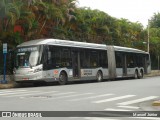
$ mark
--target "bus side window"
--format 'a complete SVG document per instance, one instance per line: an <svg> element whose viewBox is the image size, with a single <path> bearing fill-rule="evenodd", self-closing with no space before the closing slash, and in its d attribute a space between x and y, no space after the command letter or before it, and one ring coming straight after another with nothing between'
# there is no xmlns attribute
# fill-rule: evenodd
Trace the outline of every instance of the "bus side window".
<svg viewBox="0 0 160 120"><path fill-rule="evenodd" d="M128 53L127 56L127 67L132 68L136 67L135 66L135 63L134 54L132 53Z"/></svg>
<svg viewBox="0 0 160 120"><path fill-rule="evenodd" d="M90 60L91 67L97 67L99 63L98 62L99 57L98 59L98 53L95 51L91 51L90 56L91 57Z"/></svg>
<svg viewBox="0 0 160 120"><path fill-rule="evenodd" d="M119 52L117 52L115 53L116 61L116 68L122 68L122 56L123 54Z"/></svg>
<svg viewBox="0 0 160 120"><path fill-rule="evenodd" d="M54 68L59 68L61 65L61 51L59 47L55 47L54 45L54 48L52 52L52 64Z"/></svg>
<svg viewBox="0 0 160 120"><path fill-rule="evenodd" d="M107 54L107 51L99 51L99 66L104 68L108 68Z"/></svg>
<svg viewBox="0 0 160 120"><path fill-rule="evenodd" d="M68 48L64 48L61 53L61 63L63 67L71 67L71 56L70 49Z"/></svg>
<svg viewBox="0 0 160 120"><path fill-rule="evenodd" d="M87 49L83 49L82 51L81 49L80 55L80 59L81 67L84 68L89 68L90 66L90 51Z"/></svg>

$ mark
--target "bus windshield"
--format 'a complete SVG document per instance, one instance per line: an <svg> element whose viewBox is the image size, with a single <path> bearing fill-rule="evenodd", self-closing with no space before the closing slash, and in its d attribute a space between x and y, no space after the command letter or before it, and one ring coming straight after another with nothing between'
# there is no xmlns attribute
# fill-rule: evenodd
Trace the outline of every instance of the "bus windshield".
<svg viewBox="0 0 160 120"><path fill-rule="evenodd" d="M37 65L38 61L39 54L38 47L22 47L24 48L19 48L17 49L16 60L16 67L31 67L32 69L32 67Z"/></svg>

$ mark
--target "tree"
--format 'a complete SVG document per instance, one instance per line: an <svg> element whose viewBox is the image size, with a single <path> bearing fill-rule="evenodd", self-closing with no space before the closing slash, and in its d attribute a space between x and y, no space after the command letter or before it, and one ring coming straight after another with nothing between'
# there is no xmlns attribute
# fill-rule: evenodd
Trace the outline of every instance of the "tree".
<svg viewBox="0 0 160 120"><path fill-rule="evenodd" d="M160 49L160 13L155 13L151 19L149 20L149 34L150 38L149 36L150 44L150 51L152 63L152 68L157 68L156 65L157 67L157 63L158 57L156 56L160 56L159 47ZM146 28L147 29L148 31L148 28Z"/></svg>
<svg viewBox="0 0 160 120"><path fill-rule="evenodd" d="M18 20L20 17L20 9L22 5L22 4L21 0L19 0L11 2L11 0L2 0L0 3L1 4L0 7L0 12L1 10L0 14L2 15L1 21L3 26L3 30L4 30L6 31L8 26L10 26L8 25L14 26L14 25L17 19Z"/></svg>
<svg viewBox="0 0 160 120"><path fill-rule="evenodd" d="M150 27L153 28L159 28L160 26L160 13L158 12L159 13L154 13L153 18L152 16L151 20L149 20Z"/></svg>

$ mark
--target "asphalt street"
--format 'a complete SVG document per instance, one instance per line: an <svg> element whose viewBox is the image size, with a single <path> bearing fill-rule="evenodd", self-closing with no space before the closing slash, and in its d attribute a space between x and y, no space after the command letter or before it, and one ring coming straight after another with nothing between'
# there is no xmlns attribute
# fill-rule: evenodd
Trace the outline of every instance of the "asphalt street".
<svg viewBox="0 0 160 120"><path fill-rule="evenodd" d="M59 115L53 118L52 117L44 118L40 119L47 119L78 120L126 120L130 119L135 120L160 120L160 117L150 116L151 117L146 116L136 117L133 116L121 117L119 112L132 111L136 112L139 111L150 111L155 112L160 111L160 107L154 107L151 105L154 100L160 100L160 77L149 77L142 79L134 79L120 80L100 82L101 83L95 82L87 82L69 83L71 84L61 86L61 85L44 86L34 87L26 87L10 89L6 89L0 90L0 111L65 111L63 112L55 113ZM70 116L66 118L67 114L82 114L82 116ZM93 114L88 116L83 113L84 111L89 112ZM79 113L70 112L64 113L67 111L78 111ZM110 116L104 116L109 112ZM33 120L38 118L30 118ZM100 110L102 112L96 112ZM17 117L12 119L18 119Z"/></svg>

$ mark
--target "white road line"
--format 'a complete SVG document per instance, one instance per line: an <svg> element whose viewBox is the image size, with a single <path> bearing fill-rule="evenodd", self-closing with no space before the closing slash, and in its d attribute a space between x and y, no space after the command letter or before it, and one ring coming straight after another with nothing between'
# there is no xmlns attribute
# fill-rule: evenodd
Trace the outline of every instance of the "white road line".
<svg viewBox="0 0 160 120"><path fill-rule="evenodd" d="M2 96L5 97L11 97L22 96L30 94L35 94L41 92L39 91L31 91L24 93L22 93L18 94L20 93L12 94L11 94L7 96Z"/></svg>
<svg viewBox="0 0 160 120"><path fill-rule="evenodd" d="M150 120L160 120L160 118L158 117L128 117L133 119L135 119L133 120L137 119Z"/></svg>
<svg viewBox="0 0 160 120"><path fill-rule="evenodd" d="M120 103L117 104L119 105L128 105L141 102L153 99L158 98L158 96L148 96L150 97L140 98L142 99L137 99L133 100Z"/></svg>
<svg viewBox="0 0 160 120"><path fill-rule="evenodd" d="M101 94L103 95L94 96L82 98L69 100L70 101L78 101L83 100L96 98L109 96L113 95L115 94Z"/></svg>
<svg viewBox="0 0 160 120"><path fill-rule="evenodd" d="M86 117L83 119L90 120L121 120L119 119L115 119L109 118L105 117L107 118L97 117Z"/></svg>
<svg viewBox="0 0 160 120"><path fill-rule="evenodd" d="M131 111L133 110L123 109L118 109L108 108L103 110L108 111Z"/></svg>
<svg viewBox="0 0 160 120"><path fill-rule="evenodd" d="M35 95L47 93L53 93L58 91L54 91L44 92L38 91L38 93L34 93L22 94L18 95L6 96L4 97L11 97L22 96ZM30 90L30 92L31 92L31 91Z"/></svg>
<svg viewBox="0 0 160 120"><path fill-rule="evenodd" d="M25 90L23 89L0 89L0 92L10 91L14 91Z"/></svg>
<svg viewBox="0 0 160 120"><path fill-rule="evenodd" d="M127 108L132 109L139 109L139 107L133 106L117 106L122 108L126 108L129 109Z"/></svg>
<svg viewBox="0 0 160 120"><path fill-rule="evenodd" d="M18 92L6 93L0 94L0 96L3 96L16 94L23 94L33 92L40 92L38 91L23 91L25 92L21 91L23 92Z"/></svg>
<svg viewBox="0 0 160 120"><path fill-rule="evenodd" d="M28 91L26 90L16 90L12 91L10 90L6 90L4 91L0 91L0 94L7 93L19 92L24 91Z"/></svg>
<svg viewBox="0 0 160 120"><path fill-rule="evenodd" d="M68 118L72 119L76 120L74 119L80 119L85 117L68 117Z"/></svg>
<svg viewBox="0 0 160 120"><path fill-rule="evenodd" d="M97 101L93 101L92 103L101 103L113 101L122 99L132 97L136 96L134 95L126 95L124 96L116 97L108 99L101 100Z"/></svg>
<svg viewBox="0 0 160 120"><path fill-rule="evenodd" d="M77 96L80 96L92 94L94 93L84 93L82 94L77 94L65 96L56 97L48 99L47 100L57 99L64 98L73 97Z"/></svg>

